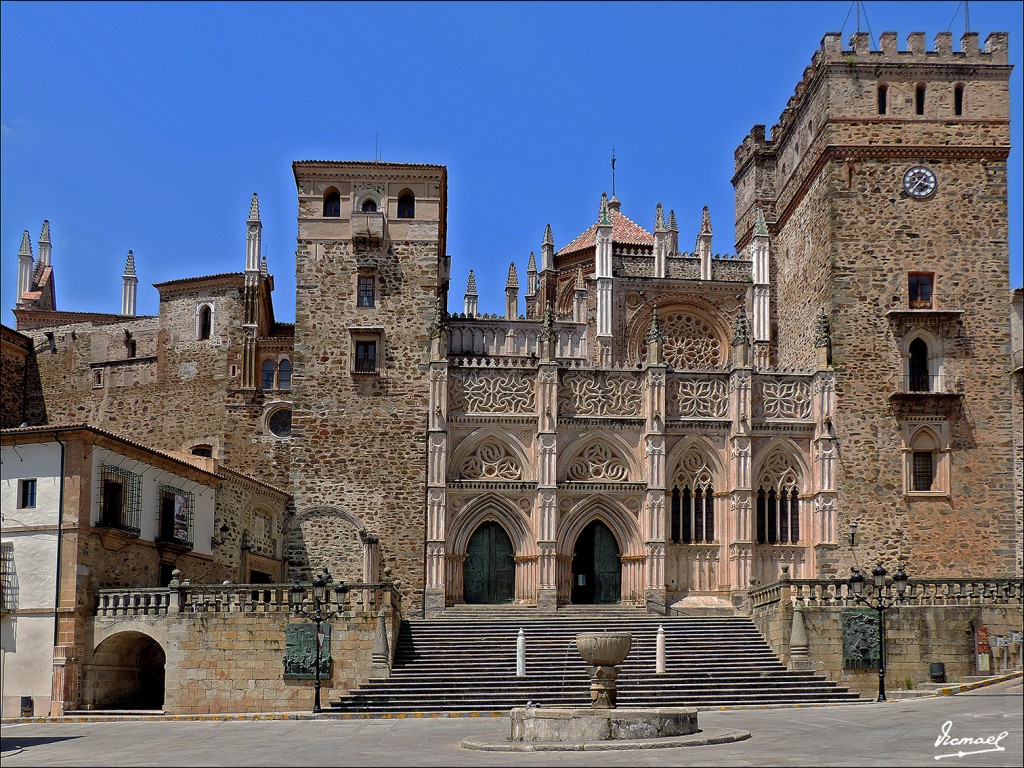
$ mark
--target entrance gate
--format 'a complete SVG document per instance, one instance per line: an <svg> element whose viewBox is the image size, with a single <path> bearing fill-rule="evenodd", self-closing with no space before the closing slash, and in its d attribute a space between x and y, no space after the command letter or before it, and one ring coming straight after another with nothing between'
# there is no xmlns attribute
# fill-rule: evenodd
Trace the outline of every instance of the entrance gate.
<svg viewBox="0 0 1024 768"><path fill-rule="evenodd" d="M572 586L571 601L575 604L616 603L621 600L621 575L620 550L614 535L604 523L595 520L586 526L577 538L574 549L572 565Z"/></svg>
<svg viewBox="0 0 1024 768"><path fill-rule="evenodd" d="M464 568L464 598L466 603L505 603L512 602L514 596L515 564L512 542L503 527L495 521L488 521L478 527L469 540Z"/></svg>

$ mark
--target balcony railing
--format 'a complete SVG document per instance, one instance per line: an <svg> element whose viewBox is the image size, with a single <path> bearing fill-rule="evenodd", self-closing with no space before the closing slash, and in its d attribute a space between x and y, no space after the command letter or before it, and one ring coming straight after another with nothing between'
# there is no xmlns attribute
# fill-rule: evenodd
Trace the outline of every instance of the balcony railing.
<svg viewBox="0 0 1024 768"><path fill-rule="evenodd" d="M959 296L937 296L933 295L929 298L910 298L906 296L894 296L887 307L887 311L933 311L956 312L963 311Z"/></svg>
<svg viewBox="0 0 1024 768"><path fill-rule="evenodd" d="M921 395L935 394L944 395L962 395L964 391L964 383L962 378L954 377L944 374L931 375L927 374L910 374L896 377L894 384L893 391L898 394Z"/></svg>

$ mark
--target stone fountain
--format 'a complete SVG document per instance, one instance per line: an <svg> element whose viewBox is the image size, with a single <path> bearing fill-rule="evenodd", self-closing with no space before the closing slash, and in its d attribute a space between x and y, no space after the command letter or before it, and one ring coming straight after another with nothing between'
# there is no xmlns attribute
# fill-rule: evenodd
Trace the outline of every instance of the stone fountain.
<svg viewBox="0 0 1024 768"><path fill-rule="evenodd" d="M684 707L616 708L618 667L626 658L632 646L632 635L628 632L589 632L576 635L577 649L588 667L591 679L590 691L591 707L522 707L512 709L510 715L511 728L509 739L465 739L462 748L492 751L567 751L689 746L731 742L749 738L749 732L739 731L702 732L697 726L697 709Z"/></svg>

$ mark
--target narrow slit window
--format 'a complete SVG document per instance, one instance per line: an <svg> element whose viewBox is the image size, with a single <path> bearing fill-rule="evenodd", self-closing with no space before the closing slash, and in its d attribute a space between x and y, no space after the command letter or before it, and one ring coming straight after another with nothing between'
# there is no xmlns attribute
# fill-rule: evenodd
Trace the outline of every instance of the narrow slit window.
<svg viewBox="0 0 1024 768"><path fill-rule="evenodd" d="M925 115L925 84L918 84L915 89L915 107L917 115Z"/></svg>
<svg viewBox="0 0 1024 768"><path fill-rule="evenodd" d="M212 308L208 305L203 305L199 311L199 318L198 339L203 340L210 339L212 331Z"/></svg>
<svg viewBox="0 0 1024 768"><path fill-rule="evenodd" d="M964 98L964 86L961 84L956 84L954 91L954 112L956 116L963 116Z"/></svg>
<svg viewBox="0 0 1024 768"><path fill-rule="evenodd" d="M883 115L887 114L887 102L888 86L884 85L879 85L877 90L878 108L878 114Z"/></svg>

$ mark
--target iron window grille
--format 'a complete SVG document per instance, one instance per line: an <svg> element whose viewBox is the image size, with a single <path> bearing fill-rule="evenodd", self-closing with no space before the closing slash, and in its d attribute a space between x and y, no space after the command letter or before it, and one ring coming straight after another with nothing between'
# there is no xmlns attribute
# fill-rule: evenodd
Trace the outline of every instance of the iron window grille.
<svg viewBox="0 0 1024 768"><path fill-rule="evenodd" d="M923 451L915 451L913 454L912 476L913 484L913 490L916 492L928 492L932 491L934 480L934 465L932 453Z"/></svg>
<svg viewBox="0 0 1024 768"><path fill-rule="evenodd" d="M14 551L13 542L4 542L0 547L0 604L4 613L16 610L18 606L18 593L14 559Z"/></svg>
<svg viewBox="0 0 1024 768"><path fill-rule="evenodd" d="M355 346L355 373L377 373L377 345L375 341L356 341Z"/></svg>
<svg viewBox="0 0 1024 768"><path fill-rule="evenodd" d="M170 486L159 486L159 525L157 541L176 544L190 548L193 546L194 518L194 494Z"/></svg>
<svg viewBox="0 0 1024 768"><path fill-rule="evenodd" d="M137 534L141 531L141 513L142 477L119 467L105 465L101 467L98 526L113 528Z"/></svg>

